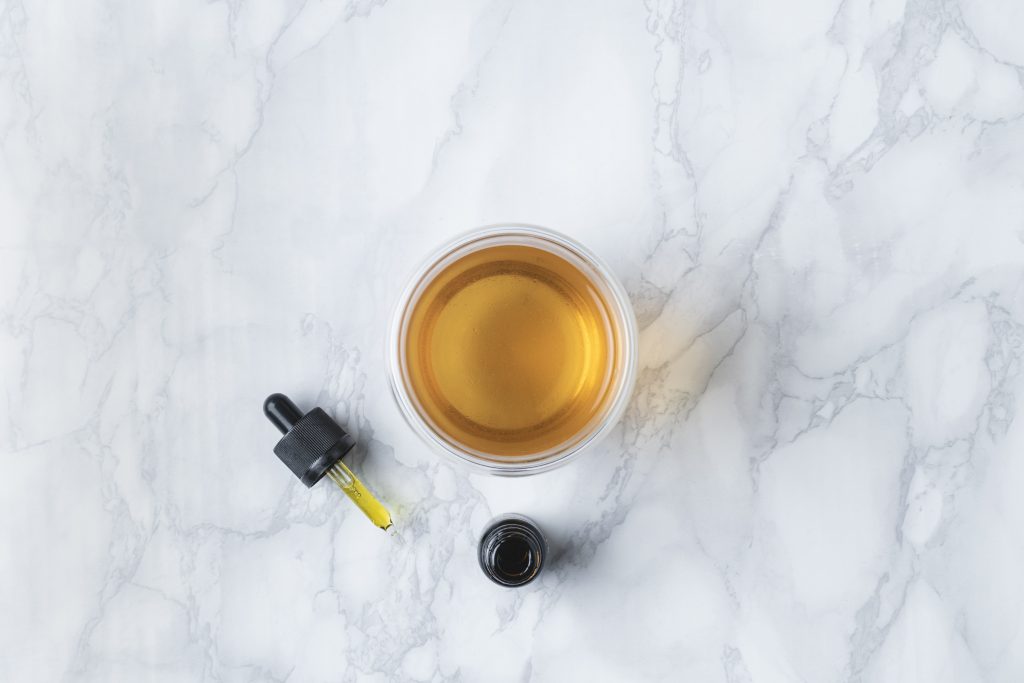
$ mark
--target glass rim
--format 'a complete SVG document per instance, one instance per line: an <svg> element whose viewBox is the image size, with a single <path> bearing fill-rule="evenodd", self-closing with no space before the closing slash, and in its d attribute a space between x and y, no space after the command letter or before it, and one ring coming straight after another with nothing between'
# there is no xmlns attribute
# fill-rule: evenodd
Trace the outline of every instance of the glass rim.
<svg viewBox="0 0 1024 683"><path fill-rule="evenodd" d="M521 223L507 223L483 226L464 232L432 252L420 264L406 283L394 309L389 328L386 352L390 390L404 418L418 436L435 450L475 471L504 476L522 476L546 471L565 464L608 434L619 421L631 397L636 375L638 335L635 315L624 288L607 265L586 247L571 238L549 228ZM616 361L617 381L612 390L612 399L591 424L561 444L530 456L501 456L471 449L446 436L429 422L419 409L409 387L405 356L405 335L411 310L422 291L445 266L468 253L467 248L477 243L505 237L524 240L526 244L541 242L568 253L593 272L582 271L590 280L596 277L608 296L613 326L620 330L622 347L621 360Z"/></svg>

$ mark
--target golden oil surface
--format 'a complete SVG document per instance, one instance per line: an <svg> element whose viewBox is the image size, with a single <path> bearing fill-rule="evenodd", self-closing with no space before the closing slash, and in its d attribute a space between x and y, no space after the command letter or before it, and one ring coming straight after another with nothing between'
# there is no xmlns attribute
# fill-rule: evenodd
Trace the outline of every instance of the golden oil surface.
<svg viewBox="0 0 1024 683"><path fill-rule="evenodd" d="M582 431L609 401L617 353L608 303L580 269L563 257L536 247L504 244L480 249L450 264L431 281L414 305L407 330L406 359L411 388L423 412L449 439L482 453L504 456L527 456L559 446Z"/></svg>

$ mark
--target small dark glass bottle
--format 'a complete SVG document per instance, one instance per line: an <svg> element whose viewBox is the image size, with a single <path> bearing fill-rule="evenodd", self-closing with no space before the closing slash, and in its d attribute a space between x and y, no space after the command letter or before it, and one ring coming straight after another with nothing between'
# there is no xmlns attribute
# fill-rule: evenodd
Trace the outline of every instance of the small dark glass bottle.
<svg viewBox="0 0 1024 683"><path fill-rule="evenodd" d="M493 581L499 585L512 587L525 585L537 577L542 569L548 553L547 543L538 526L525 516L513 514L498 517L491 521L481 538L478 555L480 565L485 574Z"/></svg>

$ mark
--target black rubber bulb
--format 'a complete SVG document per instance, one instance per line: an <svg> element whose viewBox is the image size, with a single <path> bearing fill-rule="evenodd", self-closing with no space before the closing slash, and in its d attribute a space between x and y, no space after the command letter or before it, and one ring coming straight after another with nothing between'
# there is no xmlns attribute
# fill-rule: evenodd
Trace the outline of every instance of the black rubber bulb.
<svg viewBox="0 0 1024 683"><path fill-rule="evenodd" d="M289 432L302 417L302 413L290 398L280 393L274 393L265 399L263 409L266 416L283 434Z"/></svg>

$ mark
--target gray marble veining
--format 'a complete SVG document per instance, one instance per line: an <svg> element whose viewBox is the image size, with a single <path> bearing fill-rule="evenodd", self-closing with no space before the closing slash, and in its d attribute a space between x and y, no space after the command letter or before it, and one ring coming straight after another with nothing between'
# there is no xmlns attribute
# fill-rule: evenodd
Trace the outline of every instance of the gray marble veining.
<svg viewBox="0 0 1024 683"><path fill-rule="evenodd" d="M491 3L370 1L8 2L0 6L0 534L0 681L837 681L1024 681L1024 420L1024 11L1016 0L841 0ZM640 374L631 408L608 441L563 469L521 481L471 476L428 451L405 425L386 388L383 341L392 305L412 268L434 247L467 228L518 220L560 229L597 251L626 283L641 326ZM395 511L397 537L383 535L327 483L306 491L270 454L277 434L259 413L263 397L276 390L330 411L360 442L352 464ZM553 568L525 590L490 585L475 565L475 541L488 518L514 509L543 525L554 548Z"/></svg>

